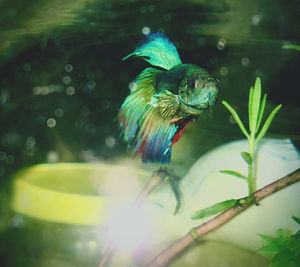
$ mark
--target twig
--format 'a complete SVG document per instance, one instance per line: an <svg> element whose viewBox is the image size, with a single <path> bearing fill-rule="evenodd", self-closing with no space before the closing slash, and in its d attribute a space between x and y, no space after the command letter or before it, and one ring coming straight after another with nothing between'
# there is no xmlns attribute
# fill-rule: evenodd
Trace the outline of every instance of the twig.
<svg viewBox="0 0 300 267"><path fill-rule="evenodd" d="M180 239L178 240L160 254L150 261L145 267L160 267L165 265L179 253L193 244L195 240L195 233L198 238L206 234L207 233L212 231L224 224L243 211L250 207L254 202L235 207L231 207L219 215L215 217L209 221L195 228ZM259 201L276 192L288 186L300 181L300 168L294 172L268 185L257 191L253 194L255 201Z"/></svg>
<svg viewBox="0 0 300 267"><path fill-rule="evenodd" d="M142 189L138 196L133 203L133 207L139 208L144 200L152 191L164 181L164 179L167 175L166 171L162 170L164 169L160 169L158 170L153 172L152 176L151 177L147 183ZM115 248L112 244L109 244L101 258L98 267L102 267L106 266Z"/></svg>

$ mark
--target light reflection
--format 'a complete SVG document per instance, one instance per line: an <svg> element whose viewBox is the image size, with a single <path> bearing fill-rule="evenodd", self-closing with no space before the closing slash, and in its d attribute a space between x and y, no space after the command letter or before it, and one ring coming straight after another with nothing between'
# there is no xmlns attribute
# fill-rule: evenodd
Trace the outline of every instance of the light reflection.
<svg viewBox="0 0 300 267"><path fill-rule="evenodd" d="M220 38L218 41L217 45L217 49L221 50L222 51L225 47L226 43L226 39L224 38Z"/></svg>
<svg viewBox="0 0 300 267"><path fill-rule="evenodd" d="M66 64L64 68L66 72L71 72L73 70L73 66L70 64Z"/></svg>
<svg viewBox="0 0 300 267"><path fill-rule="evenodd" d="M113 148L114 147L116 143L115 138L111 137L113 136L108 136L105 140L106 147L107 146L111 148Z"/></svg>
<svg viewBox="0 0 300 267"><path fill-rule="evenodd" d="M243 57L241 61L241 64L246 67L247 66L249 65L250 61L247 57Z"/></svg>
<svg viewBox="0 0 300 267"><path fill-rule="evenodd" d="M220 68L220 74L223 76L227 76L229 72L228 68L223 66L223 67Z"/></svg>
<svg viewBox="0 0 300 267"><path fill-rule="evenodd" d="M109 220L107 232L107 237L112 244L122 249L127 250L131 250L137 247L149 239L150 227L150 218L149 213L147 213L145 209L141 208L138 209L131 206L125 205L121 205L114 208L109 216Z"/></svg>
<svg viewBox="0 0 300 267"><path fill-rule="evenodd" d="M261 16L257 14L255 14L254 16L253 14L252 21L253 25L258 25L259 24L261 20Z"/></svg>
<svg viewBox="0 0 300 267"><path fill-rule="evenodd" d="M66 84L67 85L71 83L71 77L67 75L65 76L64 76L62 80L64 84Z"/></svg>
<svg viewBox="0 0 300 267"><path fill-rule="evenodd" d="M71 96L74 95L75 91L75 88L72 86L68 86L66 89L66 94Z"/></svg>
<svg viewBox="0 0 300 267"><path fill-rule="evenodd" d="M57 108L54 113L57 118L61 118L64 114L64 112L61 108Z"/></svg>
<svg viewBox="0 0 300 267"><path fill-rule="evenodd" d="M50 128L52 128L56 126L56 120L53 118L49 118L47 121L47 126Z"/></svg>
<svg viewBox="0 0 300 267"><path fill-rule="evenodd" d="M148 27L144 27L142 28L142 32L144 35L148 35L150 32L150 28Z"/></svg>

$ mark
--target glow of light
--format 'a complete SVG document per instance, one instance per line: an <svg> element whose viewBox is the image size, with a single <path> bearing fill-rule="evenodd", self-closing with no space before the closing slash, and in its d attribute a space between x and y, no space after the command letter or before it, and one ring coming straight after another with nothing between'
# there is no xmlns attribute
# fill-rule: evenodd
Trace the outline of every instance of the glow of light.
<svg viewBox="0 0 300 267"><path fill-rule="evenodd" d="M71 77L67 75L65 76L64 76L62 80L65 85L66 83L66 85L70 83L71 81Z"/></svg>
<svg viewBox="0 0 300 267"><path fill-rule="evenodd" d="M56 126L56 120L53 118L49 118L47 121L47 126L50 128L52 128Z"/></svg>
<svg viewBox="0 0 300 267"><path fill-rule="evenodd" d="M66 64L64 68L66 72L71 72L73 70L73 66L70 64Z"/></svg>
<svg viewBox="0 0 300 267"><path fill-rule="evenodd" d="M244 57L243 57L241 61L241 64L246 67L247 66L249 65L250 61L248 58Z"/></svg>
<svg viewBox="0 0 300 267"><path fill-rule="evenodd" d="M148 35L150 32L150 28L148 27L144 27L142 28L142 32L144 35Z"/></svg>
<svg viewBox="0 0 300 267"><path fill-rule="evenodd" d="M258 25L259 24L261 20L261 16L257 14L253 15L252 19L252 23L255 25Z"/></svg>
<svg viewBox="0 0 300 267"><path fill-rule="evenodd" d="M68 86L66 89L66 93L69 95L73 95L75 92L75 88L72 86Z"/></svg>
<svg viewBox="0 0 300 267"><path fill-rule="evenodd" d="M143 243L147 240L150 232L150 221L149 214L145 210L141 208L137 208L130 206L121 205L113 209L109 220L107 232L107 237L109 242L121 249L126 250L130 250L134 249Z"/></svg>
<svg viewBox="0 0 300 267"><path fill-rule="evenodd" d="M106 147L107 146L111 148L113 148L114 147L116 143L115 139L111 136L108 136L105 140Z"/></svg>
<svg viewBox="0 0 300 267"><path fill-rule="evenodd" d="M220 68L220 74L223 76L227 76L229 72L228 68L223 66L223 67Z"/></svg>
<svg viewBox="0 0 300 267"><path fill-rule="evenodd" d="M221 50L222 51L225 47L226 43L226 39L224 38L220 38L218 41L217 45L217 49Z"/></svg>
<svg viewBox="0 0 300 267"><path fill-rule="evenodd" d="M54 115L58 118L61 118L64 114L64 112L61 108L57 108L54 113L56 114Z"/></svg>

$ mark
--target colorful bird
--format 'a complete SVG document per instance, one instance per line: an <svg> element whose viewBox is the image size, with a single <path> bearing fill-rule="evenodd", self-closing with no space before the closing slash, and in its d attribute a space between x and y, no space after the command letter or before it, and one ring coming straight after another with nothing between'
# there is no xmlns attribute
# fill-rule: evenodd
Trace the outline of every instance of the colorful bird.
<svg viewBox="0 0 300 267"><path fill-rule="evenodd" d="M153 33L147 35L147 39L142 45L138 46L134 52L122 59L124 60L132 56L141 57L153 66L160 67L161 69L151 67L147 68L140 73L132 84L130 93L127 97L122 105L118 116L118 120L125 140L128 144L134 150L135 154L142 154L142 158L143 162L156 162L162 164L166 164L170 163L172 147L180 138L187 125L196 119L202 111L209 108L215 103L217 96L219 84L218 80L214 78L205 70L193 64L182 64L175 46L166 36L161 33Z"/></svg>

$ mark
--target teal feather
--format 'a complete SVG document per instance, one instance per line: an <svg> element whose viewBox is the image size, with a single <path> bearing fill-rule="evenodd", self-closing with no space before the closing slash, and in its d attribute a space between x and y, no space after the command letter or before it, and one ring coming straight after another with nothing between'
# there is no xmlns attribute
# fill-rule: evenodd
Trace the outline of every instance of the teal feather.
<svg viewBox="0 0 300 267"><path fill-rule="evenodd" d="M182 63L179 56L176 48L172 42L164 35L160 33L147 34L147 41L140 46L136 48L134 52L123 58L124 60L132 56L141 57L146 61L152 65L160 67L168 70L177 65Z"/></svg>

